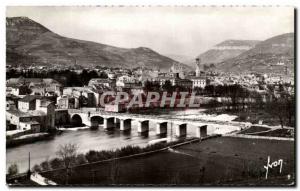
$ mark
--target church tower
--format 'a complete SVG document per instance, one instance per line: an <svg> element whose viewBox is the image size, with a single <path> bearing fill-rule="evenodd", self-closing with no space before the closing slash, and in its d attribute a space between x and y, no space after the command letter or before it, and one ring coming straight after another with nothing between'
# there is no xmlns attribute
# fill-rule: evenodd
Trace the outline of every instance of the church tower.
<svg viewBox="0 0 300 191"><path fill-rule="evenodd" d="M196 77L200 77L200 61L201 63L200 59L201 58L196 58Z"/></svg>

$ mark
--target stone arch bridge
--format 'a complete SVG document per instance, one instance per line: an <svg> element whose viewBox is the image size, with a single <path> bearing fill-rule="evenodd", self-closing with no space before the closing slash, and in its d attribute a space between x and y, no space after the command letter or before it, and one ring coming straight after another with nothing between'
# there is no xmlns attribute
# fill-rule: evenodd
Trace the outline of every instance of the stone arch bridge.
<svg viewBox="0 0 300 191"><path fill-rule="evenodd" d="M143 115L139 114L117 113L107 112L103 111L87 110L82 110L70 109L68 111L70 116L70 120L73 125L79 125L83 124L90 127L98 127L101 123L104 129L111 129L115 127L119 127L121 131L131 130L132 126L132 122L133 120L138 122L138 126L137 129L138 133L145 133L149 132L149 122L155 122L156 126L155 130L157 135L167 134L168 123L172 123L174 129L175 127L175 135L178 137L182 137L186 136L187 132L187 125L190 124L196 126L196 130L195 135L200 138L207 136L207 132L208 124L207 122L195 122L190 120L182 119L176 119L164 117L157 115Z"/></svg>

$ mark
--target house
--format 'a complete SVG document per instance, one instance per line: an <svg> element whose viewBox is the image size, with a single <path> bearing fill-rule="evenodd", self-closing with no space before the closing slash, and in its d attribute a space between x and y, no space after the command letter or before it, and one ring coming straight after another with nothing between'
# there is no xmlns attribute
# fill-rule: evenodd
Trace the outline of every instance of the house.
<svg viewBox="0 0 300 191"><path fill-rule="evenodd" d="M96 107L100 102L100 93L99 93L91 87L87 86L83 86L85 87L65 87L63 90L63 95L66 95L80 99L79 100L79 107Z"/></svg>
<svg viewBox="0 0 300 191"><path fill-rule="evenodd" d="M110 87L115 87L115 81L110 79L97 78L93 78L89 81L88 86L94 87L92 86L100 86L98 85L108 87L112 88Z"/></svg>
<svg viewBox="0 0 300 191"><path fill-rule="evenodd" d="M44 122L46 114L44 112L35 110L28 112L23 112L19 110L10 110L6 111L6 119L9 123L10 124L16 126L16 129L20 130L24 130L24 123L27 122L36 121L42 123Z"/></svg>
<svg viewBox="0 0 300 191"><path fill-rule="evenodd" d="M175 82L176 86L185 87L183 88L192 89L193 87L193 82L191 80L187 79L177 79Z"/></svg>
<svg viewBox="0 0 300 191"><path fill-rule="evenodd" d="M170 81L172 86L173 85L175 84L174 79L174 78L166 76L160 76L158 77L157 77L156 81L158 81L160 85L161 86L165 84L167 82L165 81Z"/></svg>
<svg viewBox="0 0 300 191"><path fill-rule="evenodd" d="M11 100L7 100L6 103L6 110L17 109L15 102Z"/></svg>
<svg viewBox="0 0 300 191"><path fill-rule="evenodd" d="M28 121L26 122L20 122L20 129L25 130L31 130L33 134L34 133L39 133L41 130L40 123L36 121Z"/></svg>
<svg viewBox="0 0 300 191"><path fill-rule="evenodd" d="M20 97L25 95L29 93L30 93L30 91L28 87L24 85L20 85L18 84L16 85L12 85L6 86L6 95L11 94L16 96L20 96Z"/></svg>
<svg viewBox="0 0 300 191"><path fill-rule="evenodd" d="M132 76L127 75L123 75L119 77L118 77L116 82L116 86L119 87L125 87L126 84L132 84L136 83L136 79Z"/></svg>
<svg viewBox="0 0 300 191"><path fill-rule="evenodd" d="M157 80L161 86L165 84L167 82L165 81L170 81L171 85L174 86L184 87L190 89L192 88L193 84L191 80L189 79L184 79L180 78L179 73L175 73L173 74L168 76L164 75L166 76L161 76L157 78Z"/></svg>
<svg viewBox="0 0 300 191"><path fill-rule="evenodd" d="M107 75L109 79L114 80L116 79L116 75L114 73L110 72L108 72Z"/></svg>
<svg viewBox="0 0 300 191"><path fill-rule="evenodd" d="M62 86L60 83L53 79L49 78L27 78L22 77L18 78L11 78L6 81L6 85L7 87L20 86L25 86L31 90L31 94L34 95L39 95L43 96L48 92L50 91L55 93L55 94L59 96L61 94L61 90Z"/></svg>
<svg viewBox="0 0 300 191"><path fill-rule="evenodd" d="M36 101L37 97L32 95L28 95L18 101L18 109L23 112L26 112L30 110L35 110L36 106Z"/></svg>
<svg viewBox="0 0 300 191"><path fill-rule="evenodd" d="M37 99L36 102L36 109L37 111L41 111L45 113L46 115L45 120L43 125L48 129L50 128L54 128L55 126L55 107L54 103L46 99Z"/></svg>
<svg viewBox="0 0 300 191"><path fill-rule="evenodd" d="M79 108L79 99L75 97L72 97L68 95L64 95L60 97L58 97L57 102L57 109L75 109Z"/></svg>
<svg viewBox="0 0 300 191"><path fill-rule="evenodd" d="M69 114L67 109L55 109L55 125L59 127L60 126L68 125L70 123Z"/></svg>
<svg viewBox="0 0 300 191"><path fill-rule="evenodd" d="M18 101L18 108L20 109L10 109L6 111L6 119L11 125L15 125L17 129L22 130L26 129L27 128L34 128L34 131L40 130L41 131L46 131L55 127L55 107L54 103L46 99L30 95L23 98ZM38 124L35 122L38 122L40 127L38 129Z"/></svg>
<svg viewBox="0 0 300 191"><path fill-rule="evenodd" d="M178 77L182 78L182 80L185 76L184 77L183 66L181 64L175 63L174 63L170 69L170 73L173 74L178 74Z"/></svg>
<svg viewBox="0 0 300 191"><path fill-rule="evenodd" d="M206 79L207 78L201 77L191 77L188 79L192 81L192 88L200 87L201 88L205 88L206 84L207 86Z"/></svg>

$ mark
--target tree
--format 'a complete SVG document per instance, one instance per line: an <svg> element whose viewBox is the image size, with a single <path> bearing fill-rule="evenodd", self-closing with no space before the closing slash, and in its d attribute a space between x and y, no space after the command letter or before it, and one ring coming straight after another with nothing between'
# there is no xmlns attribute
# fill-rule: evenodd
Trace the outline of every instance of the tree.
<svg viewBox="0 0 300 191"><path fill-rule="evenodd" d="M49 162L52 169L57 169L62 167L62 161L60 159L56 158L53 159L49 161L51 162Z"/></svg>
<svg viewBox="0 0 300 191"><path fill-rule="evenodd" d="M204 89L207 95L208 94L211 96L215 96L216 91L215 90L215 86L213 85L207 85L207 87L206 85Z"/></svg>
<svg viewBox="0 0 300 191"><path fill-rule="evenodd" d="M10 176L18 174L18 168L17 164L13 163L15 164L10 165L8 169L8 175L10 175Z"/></svg>
<svg viewBox="0 0 300 191"><path fill-rule="evenodd" d="M92 150L88 151L85 155L85 159L86 158L88 162L94 162L98 160L98 155L96 151Z"/></svg>
<svg viewBox="0 0 300 191"><path fill-rule="evenodd" d="M87 159L86 159L84 154L79 154L76 159L76 164L81 165L82 164L86 164L88 162Z"/></svg>
<svg viewBox="0 0 300 191"><path fill-rule="evenodd" d="M143 90L146 92L154 91L158 91L160 88L160 84L159 83L151 82L147 80L144 85Z"/></svg>
<svg viewBox="0 0 300 191"><path fill-rule="evenodd" d="M78 148L77 144L67 143L69 144L61 145L59 146L57 151L56 153L59 158L63 161L63 164L66 169L66 184L68 184L69 175L70 171L69 171L71 166L76 163L76 159Z"/></svg>
<svg viewBox="0 0 300 191"><path fill-rule="evenodd" d="M168 93L173 91L173 87L171 81L170 80L166 80L164 84L162 86L163 90L167 91Z"/></svg>
<svg viewBox="0 0 300 191"><path fill-rule="evenodd" d="M292 96L291 94L290 99L285 100L287 101L286 105L287 103L287 108L286 106L287 111L288 125L290 126L294 126L295 114L295 98L293 94Z"/></svg>
<svg viewBox="0 0 300 191"><path fill-rule="evenodd" d="M49 160L48 157L45 161L40 164L41 167L43 171L47 171L51 169L50 162L49 164Z"/></svg>
<svg viewBox="0 0 300 191"><path fill-rule="evenodd" d="M37 172L38 173L42 171L41 167L40 166L36 164L36 166L35 164L32 168L32 172Z"/></svg>
<svg viewBox="0 0 300 191"><path fill-rule="evenodd" d="M278 97L274 97L272 100L267 102L265 108L266 112L267 112L272 115L277 117L279 120L281 126L283 129L283 125L284 126L287 114L287 111L291 108L287 108L286 100L285 99L287 98L282 97L276 98Z"/></svg>

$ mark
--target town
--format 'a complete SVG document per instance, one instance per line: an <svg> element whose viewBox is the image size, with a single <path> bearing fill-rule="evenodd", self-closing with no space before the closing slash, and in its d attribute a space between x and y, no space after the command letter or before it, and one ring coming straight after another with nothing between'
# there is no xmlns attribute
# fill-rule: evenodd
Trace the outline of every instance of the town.
<svg viewBox="0 0 300 191"><path fill-rule="evenodd" d="M64 80L49 78L34 78L34 76L43 76L44 73L59 72L57 69L47 69L43 67L17 68L13 68L9 67L7 72L13 75L20 75L16 78L9 78L6 82L6 90L7 102L6 107L7 131L10 136L22 135L26 132L35 133L46 132L57 128L57 124L62 124L62 119L67 120L67 109L95 108L106 111L113 112L124 112L125 107L112 103L113 97L107 98L107 103L104 107L100 105L100 96L107 91L115 91L126 92L132 95L141 94L145 96L147 92L152 90L159 91L165 90L170 91L175 91L186 90L190 92L195 91L199 97L207 97L201 104L205 104L205 100L212 96L211 88L219 86L228 86L239 85L246 90L256 92L263 97L265 102L267 96L272 89L272 95L280 96L283 91L291 95L294 95L294 77L283 75L251 74L238 75L230 74L222 74L211 71L207 72L201 71L200 66L200 59L195 59L196 71L186 72L179 66L173 65L168 73L161 72L142 68L133 70L125 69L111 69L101 70L85 69L69 70L85 79L87 83L80 86L75 86L65 87L66 82ZM216 96L214 101L218 101L222 95ZM86 72L86 77L83 76ZM134 110L134 108L129 109Z"/></svg>
<svg viewBox="0 0 300 191"><path fill-rule="evenodd" d="M265 7L266 11L253 7L243 7L243 14L231 7L224 7L217 12L215 8L153 7L146 8L136 7L48 7L8 7L6 22L6 179L8 186L121 186L127 185L144 186L280 186L295 186L296 170L295 146L296 110L296 98L293 14L293 8ZM276 27L270 25L266 18L275 17ZM250 20L260 26L262 30L253 30ZM148 12L160 19L149 22ZM281 10L285 20L277 16ZM112 25L106 19L116 22ZM270 33L264 32L270 28Z"/></svg>

